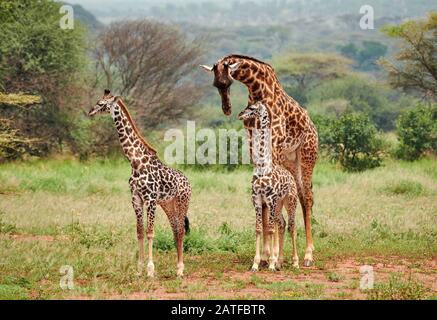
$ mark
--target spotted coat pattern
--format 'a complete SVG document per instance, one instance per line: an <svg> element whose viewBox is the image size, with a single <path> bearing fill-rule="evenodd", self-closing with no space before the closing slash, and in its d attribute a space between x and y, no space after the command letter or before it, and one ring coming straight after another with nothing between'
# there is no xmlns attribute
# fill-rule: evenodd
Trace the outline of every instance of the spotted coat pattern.
<svg viewBox="0 0 437 320"><path fill-rule="evenodd" d="M149 252L148 275L153 277L154 269L151 243L153 243L155 214L157 205L160 205L167 215L172 228L178 251L178 275L183 276L183 239L185 234L189 229L189 221L187 215L192 189L187 177L180 171L169 167L160 161L154 148L142 137L122 99L111 95L109 91L105 91L105 95L89 113L90 117L98 113L110 113L116 127L123 152L131 164L132 171L129 183L131 189L132 201L137 221L137 236L139 244L139 272L141 273L144 262L143 245L144 240L143 207L147 211L147 236L149 243Z"/></svg>
<svg viewBox="0 0 437 320"><path fill-rule="evenodd" d="M239 115L239 119L244 121L251 120L257 120L259 124L259 129L247 129L248 134L252 134L254 148L253 152L254 172L252 180L252 199L256 214L256 232L259 236L264 229L270 234L277 232L278 242L277 254L279 255L276 267L280 267L283 259L283 244L285 229L285 222L281 212L284 205L288 213L289 229L293 242L293 262L296 266L298 260L296 250L296 242L295 215L298 197L296 184L293 175L281 165L273 163L272 158L272 154L270 128L270 121L267 109L260 101L245 108ZM263 214L263 206L267 208ZM267 218L262 216L267 214ZM257 265L253 270L256 271ZM260 263L255 261L256 264Z"/></svg>
<svg viewBox="0 0 437 320"><path fill-rule="evenodd" d="M312 176L318 153L318 137L316 129L306 110L299 105L296 101L285 92L276 75L272 66L254 58L240 55L229 55L218 60L213 67L201 66L214 73L214 85L217 89L222 99L222 111L227 115L231 115L230 87L234 79L247 86L249 93L248 106L261 101L267 108L271 121L273 157L273 162L280 164L292 173L296 181L300 203L304 216L307 246L306 247L304 265L309 267L313 262L313 253L314 248L311 229L311 216L313 203ZM257 119L249 119L244 121L245 128L260 128ZM249 135L249 146L252 151L252 139Z"/></svg>

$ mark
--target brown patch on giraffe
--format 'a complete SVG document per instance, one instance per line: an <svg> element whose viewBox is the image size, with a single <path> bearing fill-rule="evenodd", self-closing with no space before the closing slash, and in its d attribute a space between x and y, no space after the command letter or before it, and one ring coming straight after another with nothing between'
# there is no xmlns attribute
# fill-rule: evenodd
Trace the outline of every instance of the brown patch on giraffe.
<svg viewBox="0 0 437 320"><path fill-rule="evenodd" d="M240 65L231 76L236 80L241 82L247 86L249 91L249 100L248 105L261 101L267 106L273 124L272 131L273 160L279 161L284 152L281 141L287 136L295 138L302 136L300 143L300 154L296 158L295 166L299 166L300 170L293 170L295 180L303 187L298 189L301 206L304 213L304 218L307 247L305 258L307 266L313 263L312 252L314 248L312 238L311 217L313 198L312 187L312 176L318 153L318 142L317 131L308 114L296 101L285 92L276 75L272 66L252 57L232 54L221 58L214 66L214 81L230 77L225 66L235 64ZM231 106L228 88L232 82L227 82L227 91L219 90L222 100L223 112L228 116L231 112ZM245 121L246 128L253 128L252 123ZM249 135L249 147L251 144L251 135ZM279 121L275 120L280 117Z"/></svg>

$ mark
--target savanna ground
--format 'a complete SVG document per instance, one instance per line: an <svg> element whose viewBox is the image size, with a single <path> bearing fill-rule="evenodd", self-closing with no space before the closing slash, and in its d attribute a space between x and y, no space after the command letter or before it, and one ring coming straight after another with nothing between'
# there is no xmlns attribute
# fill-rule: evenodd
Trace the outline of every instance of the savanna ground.
<svg viewBox="0 0 437 320"><path fill-rule="evenodd" d="M185 278L176 279L176 255L170 229L164 213L159 208L155 245L155 265L158 276L152 280L136 276L137 248L135 222L127 181L130 173L129 164L123 160L79 162L74 160L57 159L0 165L0 299L105 299L118 298L141 299L382 299L432 299L437 297L437 163L435 159L424 159L414 163L387 161L383 167L361 173L345 173L329 162L319 161L314 176L315 201L313 223L315 243L315 266L308 268L292 269L290 263L290 239L286 239L287 264L275 274L264 269L255 274L248 271L254 255L254 212L250 199L250 168L228 171L183 169L190 179L194 190L190 211L191 231L185 242ZM375 286L373 290L361 291L359 267L370 264L374 268ZM74 290L61 290L59 283L61 278L60 269L64 264L74 268ZM305 241L300 208L297 216L299 253L302 263Z"/></svg>

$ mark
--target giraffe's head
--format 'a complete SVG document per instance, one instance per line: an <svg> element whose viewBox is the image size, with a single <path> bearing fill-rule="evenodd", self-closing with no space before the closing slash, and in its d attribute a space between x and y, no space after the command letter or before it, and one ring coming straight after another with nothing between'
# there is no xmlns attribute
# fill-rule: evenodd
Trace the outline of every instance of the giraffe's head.
<svg viewBox="0 0 437 320"><path fill-rule="evenodd" d="M116 103L118 98L117 96L113 96L108 89L105 89L103 97L97 101L96 105L89 111L88 116L93 116L97 114L108 113L110 113L111 109L115 104Z"/></svg>
<svg viewBox="0 0 437 320"><path fill-rule="evenodd" d="M233 79L232 75L238 68L240 64L239 62L232 63L226 59L221 59L211 67L205 65L201 65L202 68L209 72L214 72L214 79L213 84L218 90L221 97L222 103L222 109L225 115L230 115L232 111L232 107L230 99L230 87L233 83Z"/></svg>
<svg viewBox="0 0 437 320"><path fill-rule="evenodd" d="M240 120L258 119L262 120L264 118L268 117L268 112L265 106L262 102L259 101L254 104L247 106L244 110L239 113L238 118Z"/></svg>

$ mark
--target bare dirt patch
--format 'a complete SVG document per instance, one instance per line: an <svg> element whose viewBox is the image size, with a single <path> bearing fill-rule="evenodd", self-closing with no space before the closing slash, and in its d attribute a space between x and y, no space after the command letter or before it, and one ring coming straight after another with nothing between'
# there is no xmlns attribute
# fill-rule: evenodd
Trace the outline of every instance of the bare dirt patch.
<svg viewBox="0 0 437 320"><path fill-rule="evenodd" d="M298 270L291 270L289 266L285 266L284 270L276 272L271 272L264 270L254 273L247 271L242 272L234 271L228 271L219 276L215 275L207 270L203 270L187 275L181 280L170 286L163 279L145 280L154 282L150 289L144 292L132 292L124 295L116 294L103 295L103 299L273 299L277 298L282 299L366 299L366 293L359 289L360 277L359 267L365 264L372 266L375 277L375 283L385 281L394 273L399 274L405 279L412 277L425 285L427 292L427 296L437 296L437 259L433 258L427 259L411 259L396 257L375 257L357 258L345 258L328 262L320 267L302 268ZM70 297L76 299L86 299L86 296Z"/></svg>

